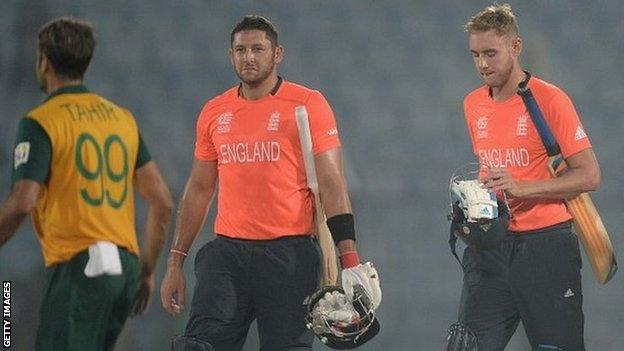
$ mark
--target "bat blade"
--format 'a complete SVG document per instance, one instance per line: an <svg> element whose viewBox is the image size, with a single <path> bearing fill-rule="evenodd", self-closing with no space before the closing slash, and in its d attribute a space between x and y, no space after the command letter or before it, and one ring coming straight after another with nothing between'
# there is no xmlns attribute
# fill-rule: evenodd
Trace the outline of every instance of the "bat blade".
<svg viewBox="0 0 624 351"><path fill-rule="evenodd" d="M592 269L597 280L600 284L606 284L614 275L617 271L618 267L608 232L589 194L583 193L573 198L565 201L568 209L572 215L575 231L581 242ZM553 176L559 176L568 168L562 157L559 155L550 159L549 164L549 169Z"/></svg>
<svg viewBox="0 0 624 351"><path fill-rule="evenodd" d="M327 225L323 208L319 197L315 195L315 201L317 210L315 214L316 233L317 240L321 249L322 255L322 267L323 275L321 279L321 287L332 286L337 284L338 273L336 255L334 243Z"/></svg>
<svg viewBox="0 0 624 351"><path fill-rule="evenodd" d="M295 110L295 115L301 144L301 148L306 172L307 184L314 196L315 210L314 220L315 224L315 235L320 247L322 255L321 263L321 267L323 274L321 280L321 287L336 285L338 276L338 272L335 248L334 243L326 223L326 217L320 199L314 159L308 114L305 106L297 106Z"/></svg>
<svg viewBox="0 0 624 351"><path fill-rule="evenodd" d="M572 217L576 233L582 243L597 280L600 284L605 284L614 276L618 268L609 235L588 193L583 193L575 198L565 200L566 205ZM528 86L530 74L526 74L528 78L519 84L518 91L537 130L547 153L550 157L548 167L552 175L556 177L565 172L567 166L561 154L561 150L542 113L536 100Z"/></svg>

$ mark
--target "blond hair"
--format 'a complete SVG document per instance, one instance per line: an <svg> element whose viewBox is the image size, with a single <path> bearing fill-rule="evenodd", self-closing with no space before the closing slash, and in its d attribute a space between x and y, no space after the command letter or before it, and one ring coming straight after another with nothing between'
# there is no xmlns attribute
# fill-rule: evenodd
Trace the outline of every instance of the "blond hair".
<svg viewBox="0 0 624 351"><path fill-rule="evenodd" d="M499 4L495 3L487 7L473 16L471 18L464 26L465 31L469 33L480 32L485 32L491 30L495 30L498 35L502 36L510 34L518 35L519 33L516 17L509 4Z"/></svg>

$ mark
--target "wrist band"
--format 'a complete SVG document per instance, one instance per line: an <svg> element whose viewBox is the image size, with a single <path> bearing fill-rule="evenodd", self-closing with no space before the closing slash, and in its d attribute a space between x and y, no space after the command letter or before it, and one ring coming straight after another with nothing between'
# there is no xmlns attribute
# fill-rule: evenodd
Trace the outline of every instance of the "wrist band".
<svg viewBox="0 0 624 351"><path fill-rule="evenodd" d="M173 249L171 249L170 252L171 253L179 254L185 257L189 256L188 255L187 253L179 250Z"/></svg>
<svg viewBox="0 0 624 351"><path fill-rule="evenodd" d="M337 215L327 219L327 225L329 229L335 244L337 244L343 240L355 240L354 215L350 213L343 214Z"/></svg>
<svg viewBox="0 0 624 351"><path fill-rule="evenodd" d="M340 256L341 265L343 269L350 268L354 267L360 264L360 260L357 252L355 251L349 251L347 252L341 253Z"/></svg>

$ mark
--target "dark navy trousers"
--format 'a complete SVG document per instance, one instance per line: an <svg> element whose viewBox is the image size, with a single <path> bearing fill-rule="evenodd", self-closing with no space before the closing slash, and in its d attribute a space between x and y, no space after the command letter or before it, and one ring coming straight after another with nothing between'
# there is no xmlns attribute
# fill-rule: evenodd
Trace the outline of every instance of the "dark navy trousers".
<svg viewBox="0 0 624 351"><path fill-rule="evenodd" d="M503 351L521 320L533 349L540 347L550 350L585 351L583 335L584 319L582 310L581 267L582 266L578 240L572 232L570 222L557 225L536 231L524 233L510 233L496 248L489 250L476 250L469 247L464 251L463 262L465 267L463 288L459 311L459 320L470 328L477 335L479 351Z"/></svg>
<svg viewBox="0 0 624 351"><path fill-rule="evenodd" d="M200 249L195 259L195 272L197 280L192 301L189 321L187 325L185 335L210 343L216 351L236 351L243 347L251 322L257 320L260 345L260 350L312 350L313 335L305 326L304 318L306 313L305 298L317 290L320 278L320 249L310 236L297 236L265 241L255 241L232 239L223 236L219 236Z"/></svg>

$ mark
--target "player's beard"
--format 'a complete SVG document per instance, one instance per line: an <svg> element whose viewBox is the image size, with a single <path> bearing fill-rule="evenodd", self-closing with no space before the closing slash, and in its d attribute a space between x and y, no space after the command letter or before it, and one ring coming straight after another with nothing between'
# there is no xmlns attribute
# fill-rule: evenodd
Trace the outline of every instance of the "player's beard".
<svg viewBox="0 0 624 351"><path fill-rule="evenodd" d="M500 73L495 73L493 81L489 82L486 79L485 83L491 88L501 89L508 83L514 68L514 63L513 58L510 57L507 63L506 67L504 67Z"/></svg>
<svg viewBox="0 0 624 351"><path fill-rule="evenodd" d="M271 65L263 69L262 67L258 67L258 73L252 77L245 77L243 74L243 70L239 71L237 70L236 74L242 82L249 86L254 87L258 86L267 79L268 79L275 70L276 66L274 62Z"/></svg>

